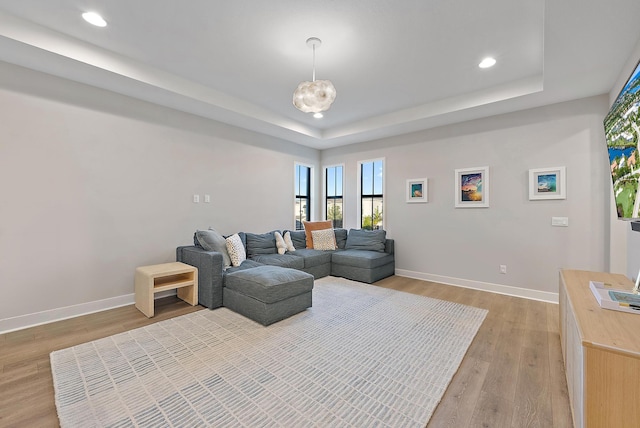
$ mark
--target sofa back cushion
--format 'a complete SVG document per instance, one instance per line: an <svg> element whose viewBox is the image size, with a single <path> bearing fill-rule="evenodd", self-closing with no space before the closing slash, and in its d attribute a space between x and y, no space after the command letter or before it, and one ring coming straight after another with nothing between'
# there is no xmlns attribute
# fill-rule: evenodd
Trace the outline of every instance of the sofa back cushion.
<svg viewBox="0 0 640 428"><path fill-rule="evenodd" d="M347 236L347 231L346 229L338 228L339 229L334 229L336 244L337 244L337 248L342 249L344 249L346 244Z"/></svg>
<svg viewBox="0 0 640 428"><path fill-rule="evenodd" d="M277 254L277 249L274 231L261 234L249 233L245 233L246 237L246 243L247 257L251 258L254 256L268 254Z"/></svg>
<svg viewBox="0 0 640 428"><path fill-rule="evenodd" d="M350 229L346 241L345 249L367 250L383 252L385 251L386 231L382 230L371 230Z"/></svg>
<svg viewBox="0 0 640 428"><path fill-rule="evenodd" d="M306 238L305 231L303 230L296 230L294 231L287 231L291 233L290 234L292 242L296 250L297 249L303 249L307 248L306 245Z"/></svg>

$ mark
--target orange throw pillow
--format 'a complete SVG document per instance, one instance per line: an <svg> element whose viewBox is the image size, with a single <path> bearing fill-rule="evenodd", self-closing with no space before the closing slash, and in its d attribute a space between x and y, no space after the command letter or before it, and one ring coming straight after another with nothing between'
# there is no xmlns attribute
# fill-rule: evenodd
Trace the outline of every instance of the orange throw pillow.
<svg viewBox="0 0 640 428"><path fill-rule="evenodd" d="M321 221L313 222L303 221L304 228L305 232L306 244L306 248L313 249L313 242L312 231L317 230L332 229L332 223L329 219L328 221Z"/></svg>

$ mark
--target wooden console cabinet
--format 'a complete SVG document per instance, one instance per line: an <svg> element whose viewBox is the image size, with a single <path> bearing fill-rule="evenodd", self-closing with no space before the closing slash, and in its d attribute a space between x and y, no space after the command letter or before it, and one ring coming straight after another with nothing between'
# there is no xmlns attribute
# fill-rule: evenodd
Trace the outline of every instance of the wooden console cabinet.
<svg viewBox="0 0 640 428"><path fill-rule="evenodd" d="M624 275L572 270L561 270L559 292L560 330L562 350L566 372L568 390L574 423L576 428L640 427L640 314L633 314L600 308L589 287L590 280L612 284L612 288L631 290L634 285Z"/></svg>

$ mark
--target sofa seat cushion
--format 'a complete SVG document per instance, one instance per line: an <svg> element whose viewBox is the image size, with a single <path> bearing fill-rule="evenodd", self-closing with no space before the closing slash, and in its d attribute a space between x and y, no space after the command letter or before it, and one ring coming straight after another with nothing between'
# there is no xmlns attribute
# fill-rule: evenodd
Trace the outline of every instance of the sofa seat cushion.
<svg viewBox="0 0 640 428"><path fill-rule="evenodd" d="M224 273L227 274L242 270L254 268L259 266L263 266L263 264L261 263L255 262L257 261L247 259L247 260L243 261L239 266L235 267L230 267L225 270Z"/></svg>
<svg viewBox="0 0 640 428"><path fill-rule="evenodd" d="M298 269L304 269L304 261L303 259L292 254L265 254L263 255L257 255L252 257L251 260L265 265L276 266L287 268Z"/></svg>
<svg viewBox="0 0 640 428"><path fill-rule="evenodd" d="M332 254L332 263L367 269L373 269L394 262L394 256L383 252L363 250L344 250L340 251L337 251Z"/></svg>
<svg viewBox="0 0 640 428"><path fill-rule="evenodd" d="M248 296L261 302L268 304L279 302L294 296L309 292L313 289L313 276L307 273L301 271L273 266L259 266L252 269L247 269L234 272L226 276L225 287L243 295Z"/></svg>
<svg viewBox="0 0 640 428"><path fill-rule="evenodd" d="M332 251L325 251L310 249L301 249L291 253L291 255L302 258L304 261L304 268L309 268L331 263Z"/></svg>

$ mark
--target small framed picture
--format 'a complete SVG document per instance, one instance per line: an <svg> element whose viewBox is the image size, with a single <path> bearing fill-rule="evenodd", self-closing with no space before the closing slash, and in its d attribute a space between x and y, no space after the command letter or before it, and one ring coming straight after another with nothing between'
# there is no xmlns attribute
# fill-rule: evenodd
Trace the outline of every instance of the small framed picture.
<svg viewBox="0 0 640 428"><path fill-rule="evenodd" d="M562 167L556 167L532 169L529 170L529 200L539 200L562 199L566 199L566 169L563 165Z"/></svg>
<svg viewBox="0 0 640 428"><path fill-rule="evenodd" d="M455 208L484 208L489 207L489 167L480 167L476 168L455 169Z"/></svg>
<svg viewBox="0 0 640 428"><path fill-rule="evenodd" d="M424 203L428 202L428 178L420 178L418 179L408 179L406 182L406 203Z"/></svg>

